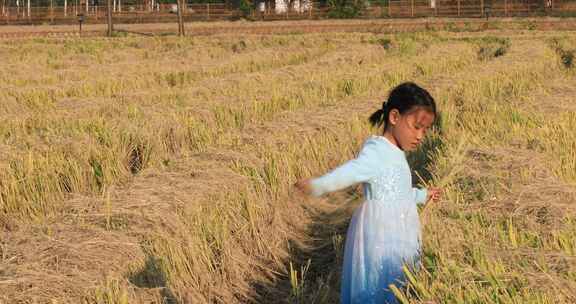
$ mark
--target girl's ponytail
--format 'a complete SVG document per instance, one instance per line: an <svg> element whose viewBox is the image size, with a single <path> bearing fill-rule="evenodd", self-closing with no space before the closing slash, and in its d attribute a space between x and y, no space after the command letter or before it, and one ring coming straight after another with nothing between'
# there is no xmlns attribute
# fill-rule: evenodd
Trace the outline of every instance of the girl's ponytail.
<svg viewBox="0 0 576 304"><path fill-rule="evenodd" d="M374 112L369 118L370 124L374 127L378 127L386 123L387 116L386 109L386 102L384 102L382 108Z"/></svg>

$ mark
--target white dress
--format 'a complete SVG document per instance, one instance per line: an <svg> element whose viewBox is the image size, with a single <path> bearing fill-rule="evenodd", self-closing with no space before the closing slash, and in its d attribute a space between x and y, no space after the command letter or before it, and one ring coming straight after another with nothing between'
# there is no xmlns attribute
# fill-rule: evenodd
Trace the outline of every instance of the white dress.
<svg viewBox="0 0 576 304"><path fill-rule="evenodd" d="M371 136L365 143L357 158L349 161L325 175L311 181L313 195L319 196L325 193L342 189L354 184L363 183L365 200L355 211L347 232L341 287L341 304L356 303L369 304L398 303L388 285L393 284L400 287L405 281L402 265L417 266L420 252L420 226L417 208L417 204L423 204L427 195L426 189L417 189L412 187L412 177L404 152L382 136Z"/></svg>

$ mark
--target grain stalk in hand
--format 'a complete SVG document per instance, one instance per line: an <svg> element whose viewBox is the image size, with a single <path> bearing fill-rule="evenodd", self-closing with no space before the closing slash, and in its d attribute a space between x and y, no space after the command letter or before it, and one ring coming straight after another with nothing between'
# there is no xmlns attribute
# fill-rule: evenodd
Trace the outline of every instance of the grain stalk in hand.
<svg viewBox="0 0 576 304"><path fill-rule="evenodd" d="M416 171L415 171L421 183L428 189L437 189L440 191L444 192L447 187L452 183L454 179L463 168L462 164L463 164L468 146L468 137L462 137L452 154L453 156L450 163L443 166L444 170L433 175L431 181L427 181ZM426 222L431 211L426 210L435 209L435 204L426 203L422 209L422 216L423 214L422 222Z"/></svg>

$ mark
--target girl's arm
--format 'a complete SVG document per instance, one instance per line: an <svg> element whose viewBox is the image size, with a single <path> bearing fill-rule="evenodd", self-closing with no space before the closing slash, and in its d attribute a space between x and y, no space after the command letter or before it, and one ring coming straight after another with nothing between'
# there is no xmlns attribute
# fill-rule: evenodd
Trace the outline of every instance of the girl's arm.
<svg viewBox="0 0 576 304"><path fill-rule="evenodd" d="M315 196L320 196L326 193L336 191L361 182L365 182L377 174L378 162L382 162L378 147L378 143L373 139L368 139L364 145L357 158L349 161L326 174L320 177L309 180L307 192Z"/></svg>

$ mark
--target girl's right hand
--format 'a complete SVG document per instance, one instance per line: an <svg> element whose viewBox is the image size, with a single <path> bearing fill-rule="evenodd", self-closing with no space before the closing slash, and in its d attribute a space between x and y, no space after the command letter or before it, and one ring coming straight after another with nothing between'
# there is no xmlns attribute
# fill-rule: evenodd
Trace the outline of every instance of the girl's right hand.
<svg viewBox="0 0 576 304"><path fill-rule="evenodd" d="M309 195L312 193L312 189L310 183L310 179L304 179L300 180L294 184L294 187L304 194Z"/></svg>
<svg viewBox="0 0 576 304"><path fill-rule="evenodd" d="M438 188L430 188L429 187L428 192L427 202L437 202L441 199L442 193L442 189Z"/></svg>

